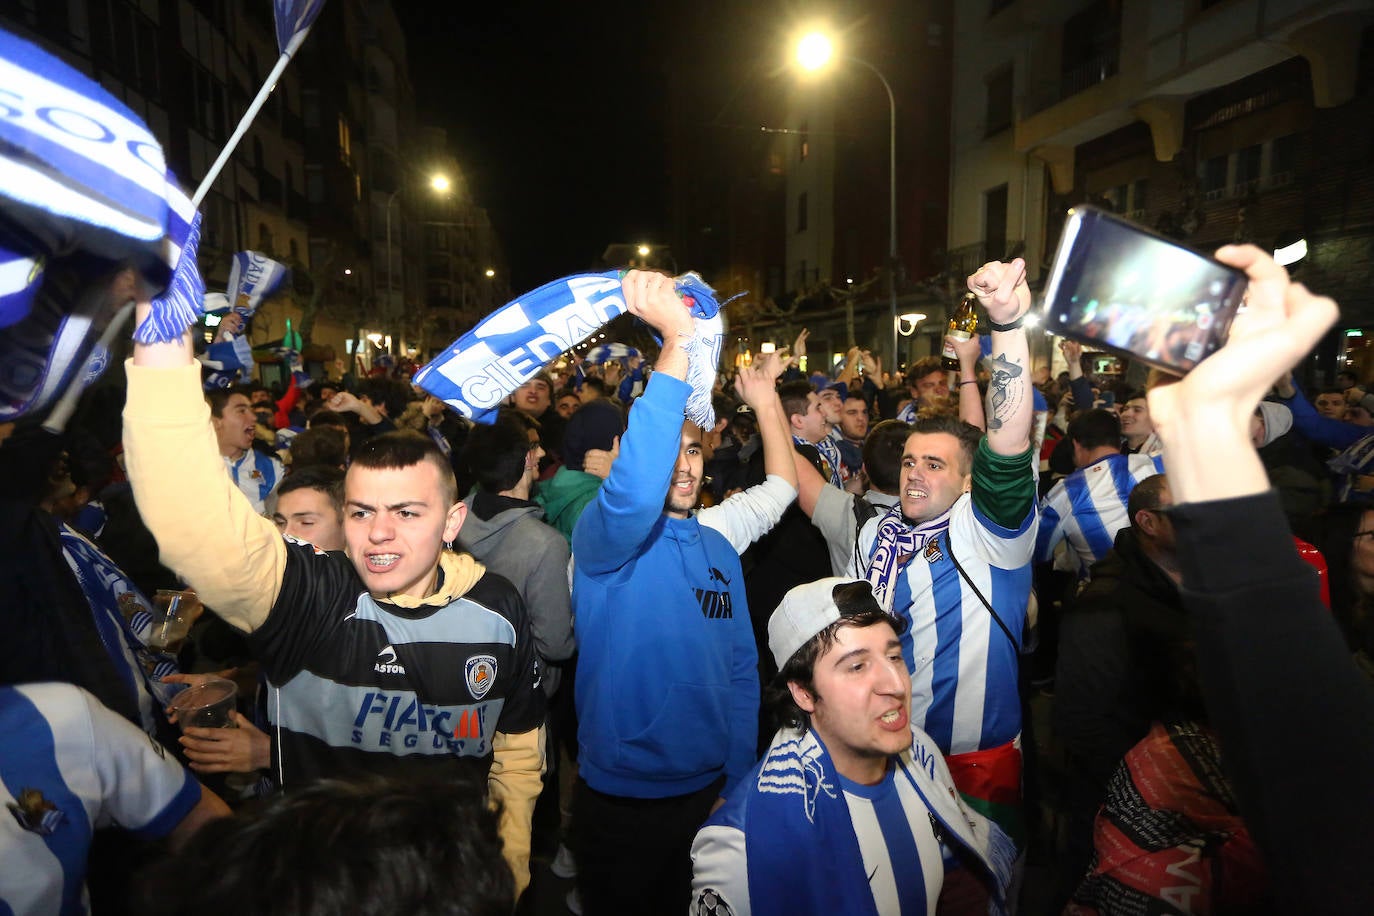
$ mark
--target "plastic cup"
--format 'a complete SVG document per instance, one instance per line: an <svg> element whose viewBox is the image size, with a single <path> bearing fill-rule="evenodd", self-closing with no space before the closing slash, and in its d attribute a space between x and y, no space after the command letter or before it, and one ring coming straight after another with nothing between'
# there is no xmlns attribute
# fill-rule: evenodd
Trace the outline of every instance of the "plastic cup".
<svg viewBox="0 0 1374 916"><path fill-rule="evenodd" d="M149 648L175 655L180 651L201 608L199 601L194 591L188 590L182 591L162 589L155 592L153 618L147 642Z"/></svg>
<svg viewBox="0 0 1374 916"><path fill-rule="evenodd" d="M232 715L236 705L237 686L231 680L212 678L201 684L189 687L177 694L168 705L176 714L177 723L183 731L188 727L211 728L235 728Z"/></svg>

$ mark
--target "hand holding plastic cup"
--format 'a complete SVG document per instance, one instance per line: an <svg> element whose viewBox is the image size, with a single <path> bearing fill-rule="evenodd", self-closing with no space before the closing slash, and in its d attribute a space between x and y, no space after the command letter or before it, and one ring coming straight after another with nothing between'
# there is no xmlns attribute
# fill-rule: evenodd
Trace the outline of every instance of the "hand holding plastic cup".
<svg viewBox="0 0 1374 916"><path fill-rule="evenodd" d="M187 688L176 695L169 704L169 712L182 730L189 728L236 728L232 715L236 705L237 687L233 681L220 678L210 678L201 683Z"/></svg>

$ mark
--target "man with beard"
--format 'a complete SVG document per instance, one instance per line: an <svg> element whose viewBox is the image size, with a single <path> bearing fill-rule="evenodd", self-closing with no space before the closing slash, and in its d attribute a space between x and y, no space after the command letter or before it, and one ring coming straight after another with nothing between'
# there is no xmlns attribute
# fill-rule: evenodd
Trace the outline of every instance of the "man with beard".
<svg viewBox="0 0 1374 916"><path fill-rule="evenodd" d="M702 430L683 417L688 394L686 344L694 338L693 319L666 276L632 270L623 281L628 309L660 332L664 343L646 390L632 408L618 457L595 498L583 512L573 533L573 604L580 655L576 680L580 777L574 791L572 838L582 902L588 913L670 912L682 909L691 887L690 848L694 835L721 794L739 781L754 763L758 707L757 658L738 554L725 537L693 518L703 480Z"/></svg>

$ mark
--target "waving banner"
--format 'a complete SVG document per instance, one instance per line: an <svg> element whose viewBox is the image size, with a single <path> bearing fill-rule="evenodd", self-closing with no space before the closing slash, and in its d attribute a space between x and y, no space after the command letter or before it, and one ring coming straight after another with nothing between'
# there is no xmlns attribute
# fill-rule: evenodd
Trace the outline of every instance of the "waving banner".
<svg viewBox="0 0 1374 916"><path fill-rule="evenodd" d="M625 359L631 357L639 357L640 353L636 348L620 343L609 343L590 348L582 357L585 362L594 365L598 365L614 360Z"/></svg>
<svg viewBox="0 0 1374 916"><path fill-rule="evenodd" d="M495 311L417 373L412 381L464 416L484 424L493 422L503 400L540 369L626 311L621 288L622 270L575 275L546 284ZM723 336L723 324L714 292L695 272L675 278L676 289L697 317L697 336L686 345L690 361L689 380L694 390L688 404L688 415L696 422L709 428L714 422L710 399Z"/></svg>
<svg viewBox="0 0 1374 916"><path fill-rule="evenodd" d="M303 41L311 26L323 7L325 0L273 0L273 6L276 36L280 54L288 57L293 55Z"/></svg>
<svg viewBox="0 0 1374 916"><path fill-rule="evenodd" d="M227 295L231 303L231 310L242 316L245 322L245 328L263 300L269 298L283 286L289 277L290 272L288 268L258 252L252 251L241 251L233 256L228 286Z"/></svg>

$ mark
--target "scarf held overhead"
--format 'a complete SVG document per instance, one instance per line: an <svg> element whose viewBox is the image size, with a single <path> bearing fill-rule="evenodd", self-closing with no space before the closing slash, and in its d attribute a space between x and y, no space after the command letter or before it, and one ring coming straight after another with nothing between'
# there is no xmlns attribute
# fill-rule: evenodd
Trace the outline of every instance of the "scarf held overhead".
<svg viewBox="0 0 1374 916"><path fill-rule="evenodd" d="M464 417L490 424L507 396L558 356L583 341L627 310L621 287L622 270L572 275L545 285L495 311L414 375L414 383L437 397ZM715 423L710 398L723 337L723 323L714 291L694 272L675 278L675 287L696 317L696 336L684 346L689 356L688 379L693 389L687 405L687 417L707 428Z"/></svg>

